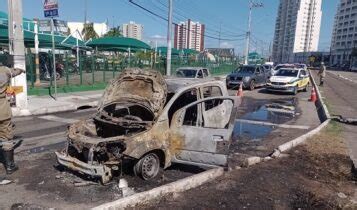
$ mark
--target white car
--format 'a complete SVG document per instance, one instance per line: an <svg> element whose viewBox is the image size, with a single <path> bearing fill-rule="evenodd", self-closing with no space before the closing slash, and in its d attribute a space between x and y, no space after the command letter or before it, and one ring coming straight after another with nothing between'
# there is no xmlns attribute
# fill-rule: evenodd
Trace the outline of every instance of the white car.
<svg viewBox="0 0 357 210"><path fill-rule="evenodd" d="M274 76L280 69L285 68L295 68L295 65L293 64L279 64L275 66L271 71L271 76Z"/></svg>
<svg viewBox="0 0 357 210"><path fill-rule="evenodd" d="M206 78L211 76L210 72L207 68L199 67L181 67L176 70L176 77L185 78Z"/></svg>
<svg viewBox="0 0 357 210"><path fill-rule="evenodd" d="M295 95L301 90L306 91L310 82L308 70L307 72L305 69L285 68L281 68L275 75L270 78L268 82L266 87L268 91L277 92L289 92L294 94Z"/></svg>

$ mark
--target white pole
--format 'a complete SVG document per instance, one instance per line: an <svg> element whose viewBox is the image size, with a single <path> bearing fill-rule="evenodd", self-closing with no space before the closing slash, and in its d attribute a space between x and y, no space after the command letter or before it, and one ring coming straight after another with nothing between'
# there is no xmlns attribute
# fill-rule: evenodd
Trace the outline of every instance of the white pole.
<svg viewBox="0 0 357 210"><path fill-rule="evenodd" d="M79 41L77 37L76 39L76 43L77 57L77 66L79 72L80 61L79 58Z"/></svg>
<svg viewBox="0 0 357 210"><path fill-rule="evenodd" d="M128 56L129 68L131 65L130 66L131 61L131 49L129 46L128 51Z"/></svg>
<svg viewBox="0 0 357 210"><path fill-rule="evenodd" d="M155 40L155 49L154 60L156 66L157 58L157 40Z"/></svg>
<svg viewBox="0 0 357 210"><path fill-rule="evenodd" d="M248 25L248 30L246 36L246 41L245 56L245 60L244 64L247 65L248 63L249 50L251 30L251 22L252 6L252 2L249 2L250 6L249 4L249 8Z"/></svg>
<svg viewBox="0 0 357 210"><path fill-rule="evenodd" d="M34 25L35 41L35 56L36 72L36 79L35 84L36 86L40 86L41 85L40 78L39 60L39 48L38 31L38 20L36 20L38 19L34 20Z"/></svg>
<svg viewBox="0 0 357 210"><path fill-rule="evenodd" d="M52 42L52 46L53 62L53 75L52 75L54 83L55 94L54 99L57 100L57 89L56 72L56 67L55 50L55 43L54 26L54 20L55 19L51 18L51 26Z"/></svg>
<svg viewBox="0 0 357 210"><path fill-rule="evenodd" d="M172 25L172 0L168 0L169 2L168 20L168 25L167 42L167 51L166 68L166 72L167 76L170 76L171 74L171 39L172 31L171 33Z"/></svg>
<svg viewBox="0 0 357 210"><path fill-rule="evenodd" d="M22 0L8 0L8 8L9 18L8 22L9 36L9 51L12 56L13 54L14 68L22 69L26 71L25 53L24 39L23 34L23 28L22 5ZM27 83L26 74L22 74L12 79L12 85L22 86L23 92L16 95L16 107L20 109L27 109L28 102L27 99Z"/></svg>
<svg viewBox="0 0 357 210"><path fill-rule="evenodd" d="M249 2L249 9L248 24L248 28L246 40L245 58L245 60L244 64L247 65L248 63L249 49L250 45L251 33L251 23L252 9L254 8L263 7L263 4L261 3L253 3L253 1L251 0Z"/></svg>

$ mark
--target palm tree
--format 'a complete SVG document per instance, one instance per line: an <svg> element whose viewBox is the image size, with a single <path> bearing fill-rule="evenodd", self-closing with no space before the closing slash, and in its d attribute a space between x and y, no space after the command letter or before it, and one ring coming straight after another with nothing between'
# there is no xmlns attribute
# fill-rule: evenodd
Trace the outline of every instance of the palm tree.
<svg viewBox="0 0 357 210"><path fill-rule="evenodd" d="M112 28L111 27L110 31L109 31L103 36L106 37L121 37L123 36L120 30L120 26Z"/></svg>
<svg viewBox="0 0 357 210"><path fill-rule="evenodd" d="M94 24L92 23L85 23L82 31L82 35L84 40L86 41L90 39L98 38L99 37L97 33L95 32L94 28Z"/></svg>

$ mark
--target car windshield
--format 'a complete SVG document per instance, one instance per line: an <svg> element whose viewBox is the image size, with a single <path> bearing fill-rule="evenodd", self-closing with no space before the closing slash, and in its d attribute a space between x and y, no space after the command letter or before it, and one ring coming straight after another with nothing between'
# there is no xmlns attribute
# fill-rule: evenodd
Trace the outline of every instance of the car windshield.
<svg viewBox="0 0 357 210"><path fill-rule="evenodd" d="M251 66L245 66L241 67L234 71L237 72L242 73L246 73L253 74L255 71L255 67Z"/></svg>
<svg viewBox="0 0 357 210"><path fill-rule="evenodd" d="M188 78L194 78L196 77L196 73L197 71L193 69L179 69L181 70L177 70L176 75L177 77Z"/></svg>
<svg viewBox="0 0 357 210"><path fill-rule="evenodd" d="M289 69L280 69L276 74L275 76L279 76L292 77L297 77L298 73L298 71L297 70Z"/></svg>

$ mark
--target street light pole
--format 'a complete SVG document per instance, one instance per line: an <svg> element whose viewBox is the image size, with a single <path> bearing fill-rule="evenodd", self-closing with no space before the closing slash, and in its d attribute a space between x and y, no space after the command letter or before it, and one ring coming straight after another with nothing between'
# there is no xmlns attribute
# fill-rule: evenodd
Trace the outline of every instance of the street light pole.
<svg viewBox="0 0 357 210"><path fill-rule="evenodd" d="M245 60L244 64L246 65L248 64L249 48L251 36L251 21L252 9L254 8L263 7L263 4L261 3L255 3L251 0L249 3L249 8L248 25L248 30L246 36L246 41L245 56Z"/></svg>
<svg viewBox="0 0 357 210"><path fill-rule="evenodd" d="M172 27L172 0L168 0L169 2L168 20L168 24L167 41L167 50L166 67L166 75L169 76L171 75L171 39L172 31L171 33Z"/></svg>

